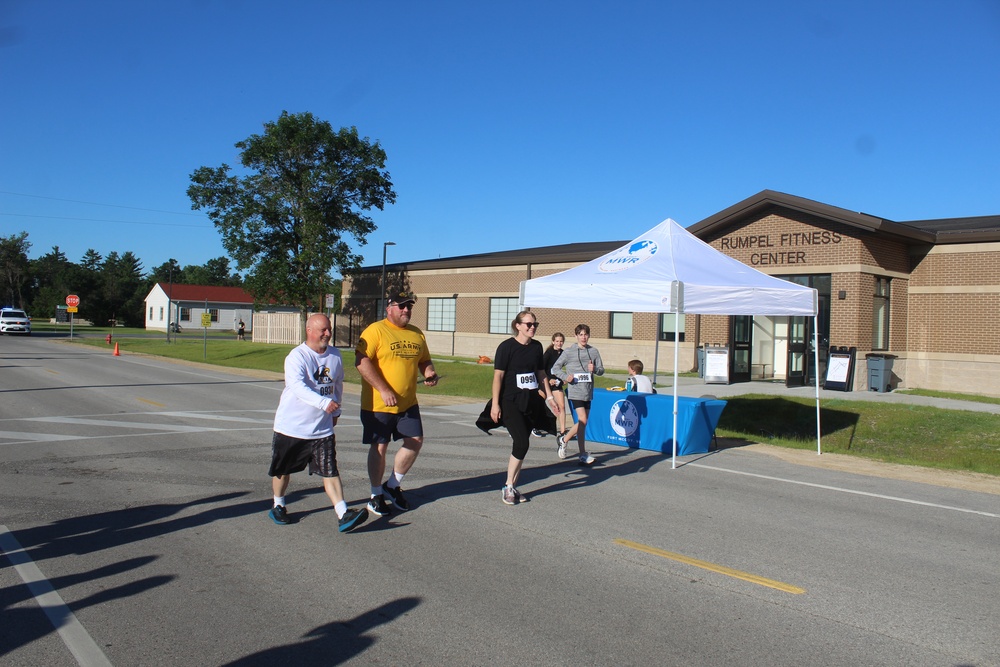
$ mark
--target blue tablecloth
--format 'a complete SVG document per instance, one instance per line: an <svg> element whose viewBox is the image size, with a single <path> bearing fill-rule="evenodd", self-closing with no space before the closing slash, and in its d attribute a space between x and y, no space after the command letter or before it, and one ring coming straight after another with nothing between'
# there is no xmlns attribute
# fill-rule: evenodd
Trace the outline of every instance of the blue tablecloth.
<svg viewBox="0 0 1000 667"><path fill-rule="evenodd" d="M673 396L664 394L645 394L595 389L586 431L586 440L634 448L672 453L673 421ZM714 432L726 404L724 400L678 396L678 456L708 452Z"/></svg>

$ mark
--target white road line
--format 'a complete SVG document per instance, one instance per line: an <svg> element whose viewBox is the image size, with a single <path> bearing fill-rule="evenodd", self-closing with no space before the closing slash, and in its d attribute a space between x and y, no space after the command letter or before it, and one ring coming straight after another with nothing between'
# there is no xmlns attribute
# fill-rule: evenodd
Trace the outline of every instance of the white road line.
<svg viewBox="0 0 1000 667"><path fill-rule="evenodd" d="M169 431L161 431L157 432L137 433L105 434L89 436L68 436L62 437L56 436L50 441L57 442L64 440L77 440L81 441L92 440L109 440L123 438L137 439L147 437L156 437L169 434ZM244 428L230 428L220 429L216 428L206 429L201 429L200 432L218 432L223 431L227 433L232 433L248 431L264 431L268 433L273 433L272 426L259 426ZM35 440L24 440L22 441L0 442L0 446L8 446L26 444L38 441ZM270 447L271 436L267 435L265 443L262 439L262 443Z"/></svg>
<svg viewBox="0 0 1000 667"><path fill-rule="evenodd" d="M239 416L228 416L215 413L204 413L176 411L178 412L161 412L143 413L151 415L162 415L183 418L225 421L229 421L242 423L273 424L275 419L255 419ZM360 417L348 414L347 415L341 414L340 419L342 424L343 420L349 420L360 421ZM272 415L274 411L269 411Z"/></svg>
<svg viewBox="0 0 1000 667"><path fill-rule="evenodd" d="M273 424L274 419L255 419L239 416L230 416L211 413L181 412L159 412L149 414L192 419L214 420L219 421L228 421L244 423Z"/></svg>
<svg viewBox="0 0 1000 667"><path fill-rule="evenodd" d="M7 557L71 653L82 667L111 667L111 662L51 585L5 525L0 525L0 549Z"/></svg>
<svg viewBox="0 0 1000 667"><path fill-rule="evenodd" d="M91 419L66 417L41 417L37 418L28 418L24 421L48 423L67 424L90 426L102 426L151 430L155 430L163 432L199 432L224 430L220 428L210 428L170 424L160 424Z"/></svg>
<svg viewBox="0 0 1000 667"><path fill-rule="evenodd" d="M684 466L692 466L704 469L753 477L837 492L876 498L898 502L937 508L952 511L975 514L993 518L1000 518L1000 514L945 505L869 492L800 481L741 471L722 468L696 463L689 463Z"/></svg>
<svg viewBox="0 0 1000 667"><path fill-rule="evenodd" d="M4 431L0 433L0 440L14 440L39 442L46 441L57 441L81 439L87 438L89 436L51 434L7 431Z"/></svg>

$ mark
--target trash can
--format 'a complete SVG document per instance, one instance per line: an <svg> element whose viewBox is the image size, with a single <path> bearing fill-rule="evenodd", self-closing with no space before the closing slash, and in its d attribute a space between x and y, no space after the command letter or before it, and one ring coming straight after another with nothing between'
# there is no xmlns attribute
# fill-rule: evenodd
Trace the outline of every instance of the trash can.
<svg viewBox="0 0 1000 667"><path fill-rule="evenodd" d="M705 352L703 346L699 346L696 348L697 354L697 363L699 379L700 378L704 379L705 367L704 369L705 361Z"/></svg>
<svg viewBox="0 0 1000 667"><path fill-rule="evenodd" d="M883 393L891 391L891 380L894 355L886 354L868 353L866 356L868 375L868 390Z"/></svg>

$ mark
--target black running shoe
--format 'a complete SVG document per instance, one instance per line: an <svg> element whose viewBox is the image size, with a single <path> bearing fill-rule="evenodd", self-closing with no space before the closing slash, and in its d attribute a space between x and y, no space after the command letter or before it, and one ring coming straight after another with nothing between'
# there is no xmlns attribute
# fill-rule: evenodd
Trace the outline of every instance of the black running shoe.
<svg viewBox="0 0 1000 667"><path fill-rule="evenodd" d="M409 507L408 501L406 500L402 491L401 487L391 488L383 485L382 489L384 494L390 498L394 506L401 511L408 511Z"/></svg>
<svg viewBox="0 0 1000 667"><path fill-rule="evenodd" d="M367 505L367 511L378 516L386 516L391 514L391 507L386 503L384 495L380 494L380 495L371 497Z"/></svg>
<svg viewBox="0 0 1000 667"><path fill-rule="evenodd" d="M269 511L268 515L272 520L275 523L279 525L287 525L292 523L291 519L288 515L285 507L280 505L276 505Z"/></svg>
<svg viewBox="0 0 1000 667"><path fill-rule="evenodd" d="M350 509L345 512L344 516L339 519L339 532L347 532L364 523L368 517L368 511L364 508L359 509Z"/></svg>

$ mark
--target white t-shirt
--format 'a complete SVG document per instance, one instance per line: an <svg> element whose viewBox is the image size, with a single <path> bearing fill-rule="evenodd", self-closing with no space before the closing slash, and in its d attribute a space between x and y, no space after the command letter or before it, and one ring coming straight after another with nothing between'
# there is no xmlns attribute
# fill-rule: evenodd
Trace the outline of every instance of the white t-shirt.
<svg viewBox="0 0 1000 667"><path fill-rule="evenodd" d="M319 439L333 434L333 418L341 415L339 408L329 415L324 410L331 401L342 403L344 372L341 354L337 348L329 346L324 353L316 353L303 342L288 354L284 363L285 383L275 415L274 431L291 437L303 439Z"/></svg>
<svg viewBox="0 0 1000 667"><path fill-rule="evenodd" d="M649 378L643 375L634 375L628 377L626 384L626 390L633 391L639 393L654 393L651 381Z"/></svg>

